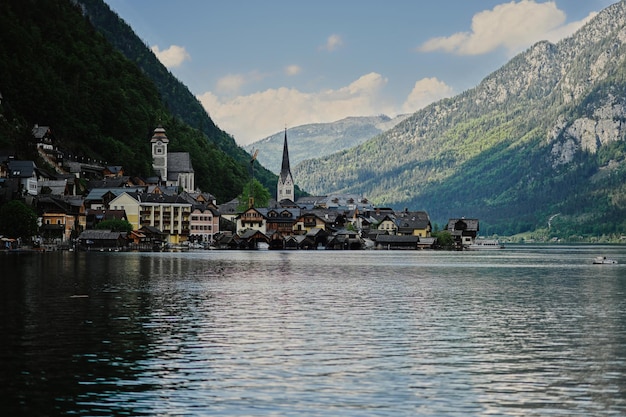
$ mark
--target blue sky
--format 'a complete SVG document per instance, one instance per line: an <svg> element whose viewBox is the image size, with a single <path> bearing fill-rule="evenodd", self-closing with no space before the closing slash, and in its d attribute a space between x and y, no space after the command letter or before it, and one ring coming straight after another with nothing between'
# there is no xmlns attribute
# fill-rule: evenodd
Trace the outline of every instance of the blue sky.
<svg viewBox="0 0 626 417"><path fill-rule="evenodd" d="M195 94L218 126L232 135L241 146L288 128L309 123L332 122L349 116L394 115L414 112L438 99L455 95L475 86L486 76L537 41L546 39L555 42L571 34L597 13L616 0L509 0L442 0L434 1L394 0L387 2L376 0L289 1L285 0L104 0L156 54L164 65Z"/></svg>

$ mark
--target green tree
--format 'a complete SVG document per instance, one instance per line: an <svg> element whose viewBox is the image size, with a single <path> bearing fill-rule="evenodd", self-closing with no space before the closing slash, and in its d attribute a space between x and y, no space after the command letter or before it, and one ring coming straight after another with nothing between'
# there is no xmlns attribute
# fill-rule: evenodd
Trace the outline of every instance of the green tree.
<svg viewBox="0 0 626 417"><path fill-rule="evenodd" d="M254 179L252 182L252 188L253 192L250 192L251 188L251 183L248 182L244 185L242 193L238 197L239 202L238 209L240 211L244 211L249 208L248 205L249 199L251 196L254 200L254 207L267 207L270 199L270 194L269 190L262 185L258 180Z"/></svg>
<svg viewBox="0 0 626 417"><path fill-rule="evenodd" d="M0 207L0 234L12 238L21 238L29 241L38 231L37 216L33 209L22 202L18 200L13 200Z"/></svg>
<svg viewBox="0 0 626 417"><path fill-rule="evenodd" d="M107 219L109 220L104 220L96 225L96 229L105 230L110 230L116 232L130 232L133 230L133 226L127 220L119 219Z"/></svg>
<svg viewBox="0 0 626 417"><path fill-rule="evenodd" d="M454 240L450 232L446 231L447 230L443 230L441 231L432 233L432 236L437 238L437 246L448 249L454 247Z"/></svg>

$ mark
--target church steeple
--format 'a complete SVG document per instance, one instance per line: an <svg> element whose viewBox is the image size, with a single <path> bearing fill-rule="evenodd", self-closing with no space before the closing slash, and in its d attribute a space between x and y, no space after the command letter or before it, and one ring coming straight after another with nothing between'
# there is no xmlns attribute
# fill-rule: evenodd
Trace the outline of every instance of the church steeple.
<svg viewBox="0 0 626 417"><path fill-rule="evenodd" d="M290 169L287 136L287 131L285 127L283 152L281 170L278 180L277 191L277 202L287 199L294 201L294 184L292 175Z"/></svg>
<svg viewBox="0 0 626 417"><path fill-rule="evenodd" d="M154 133L151 139L151 143L153 162L153 168L155 172L164 183L167 179L168 169L167 163L168 143L169 141L165 133L165 129L159 125L154 131Z"/></svg>

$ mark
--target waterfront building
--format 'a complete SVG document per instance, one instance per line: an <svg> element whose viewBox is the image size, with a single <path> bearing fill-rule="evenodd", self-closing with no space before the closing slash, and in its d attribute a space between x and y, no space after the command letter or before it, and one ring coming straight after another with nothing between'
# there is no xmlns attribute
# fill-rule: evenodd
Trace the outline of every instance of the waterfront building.
<svg viewBox="0 0 626 417"><path fill-rule="evenodd" d="M144 226L149 226L157 228L163 233L167 235L167 243L174 244L179 244L188 240L190 233L190 219L192 204L179 196L171 196L163 194L143 193L133 193L123 193L111 201L108 208L115 210L125 210L127 219L135 231Z"/></svg>

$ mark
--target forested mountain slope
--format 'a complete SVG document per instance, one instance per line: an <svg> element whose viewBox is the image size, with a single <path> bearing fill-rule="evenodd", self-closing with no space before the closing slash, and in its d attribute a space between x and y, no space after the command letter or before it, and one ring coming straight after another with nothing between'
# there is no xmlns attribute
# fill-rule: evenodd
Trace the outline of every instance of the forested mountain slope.
<svg viewBox="0 0 626 417"><path fill-rule="evenodd" d="M178 80L158 59L150 49L134 32L131 27L105 4L103 0L73 0L81 5L83 12L98 31L102 33L112 45L138 66L155 84L165 106L174 116L190 126L204 133L208 141L225 153L228 158L232 158L239 164L245 167L249 163L251 156L244 149L237 145L232 136L218 128L198 100L183 83ZM258 163L255 169L255 177L275 193L277 177ZM155 22L156 26L164 22Z"/></svg>
<svg viewBox="0 0 626 417"><path fill-rule="evenodd" d="M294 180L304 189L314 194L337 192L361 193L379 205L427 210L435 222L442 224L450 217L478 217L487 231L508 234L542 227L555 215L551 224L554 233L613 233L626 230L626 175L624 129L626 113L626 3L620 2L606 9L573 36L555 45L547 42L539 42L484 79L478 86L455 97L437 102L414 114L394 128L354 148L323 158L303 162L294 169Z"/></svg>
<svg viewBox="0 0 626 417"><path fill-rule="evenodd" d="M230 200L240 193L244 184L249 180L249 156L239 147L234 158L214 142L209 141L205 133L188 125L167 107L154 81L146 76L146 72L119 52L100 34L83 15L84 9L75 2L68 0L54 0L42 2L31 0L9 0L0 3L0 92L2 99L0 110L0 148L17 149L19 159L36 159L28 142L32 140L30 131L34 124L50 126L60 148L68 154L77 155L124 166L126 172L133 175L150 176L152 172L149 141L155 127L160 124L166 128L172 151L189 151L196 174L196 183L202 190L213 193L220 202ZM268 176L276 177L267 170ZM229 136L219 132L215 135Z"/></svg>

